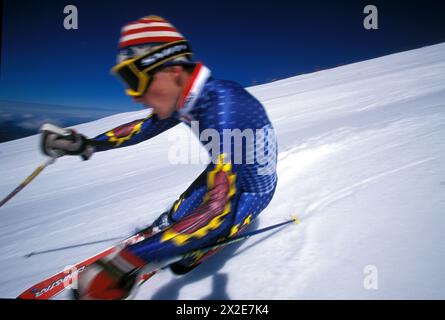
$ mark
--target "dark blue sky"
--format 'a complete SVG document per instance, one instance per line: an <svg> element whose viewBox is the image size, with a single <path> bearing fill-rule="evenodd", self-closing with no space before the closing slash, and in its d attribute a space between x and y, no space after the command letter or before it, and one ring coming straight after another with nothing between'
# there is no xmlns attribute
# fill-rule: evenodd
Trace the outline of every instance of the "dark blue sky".
<svg viewBox="0 0 445 320"><path fill-rule="evenodd" d="M215 77L234 80L245 86L337 66L445 41L445 1L368 1L318 1L258 1L226 0L222 1L130 0L123 1L77 0L43 0L39 1L23 0L5 0L3 13L0 100L7 100L75 106L99 109L112 109L118 112L138 109L124 94L122 85L108 73L115 62L116 47L122 25L148 14L160 15L171 21L191 43L196 58L202 61L211 68ZM363 8L368 4L375 4L379 10L379 30L368 31L363 28ZM63 26L63 8L70 4L76 5L79 11L79 30L65 30Z"/></svg>

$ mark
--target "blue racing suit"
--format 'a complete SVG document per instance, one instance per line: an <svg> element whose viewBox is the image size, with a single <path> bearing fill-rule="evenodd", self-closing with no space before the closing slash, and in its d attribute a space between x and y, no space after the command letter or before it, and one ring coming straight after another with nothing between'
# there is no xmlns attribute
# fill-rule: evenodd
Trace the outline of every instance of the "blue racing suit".
<svg viewBox="0 0 445 320"><path fill-rule="evenodd" d="M277 158L277 146L275 132L262 104L238 84L230 81L216 80L210 76L210 71L199 63L195 69L180 101L178 110L169 118L161 120L155 115L125 124L98 136L91 140L96 152L134 145L151 138L173 127L182 122L193 128L202 143L210 141L206 146L212 161L204 171L176 201L167 213L172 226L160 233L139 243L132 245L127 248L131 253L146 262L175 256L238 234L268 205L272 198L277 184L276 164ZM236 134L242 138L237 141Z"/></svg>

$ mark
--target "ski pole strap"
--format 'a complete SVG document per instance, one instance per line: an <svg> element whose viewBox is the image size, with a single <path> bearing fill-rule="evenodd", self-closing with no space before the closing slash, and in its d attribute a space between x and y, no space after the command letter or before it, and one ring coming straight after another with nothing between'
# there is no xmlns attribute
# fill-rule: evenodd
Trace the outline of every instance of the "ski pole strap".
<svg viewBox="0 0 445 320"><path fill-rule="evenodd" d="M17 187L8 195L0 202L0 207L1 207L12 198L19 192L24 188L37 176L49 165L54 163L55 162L55 158L50 158L43 164L36 168L33 173L29 176Z"/></svg>

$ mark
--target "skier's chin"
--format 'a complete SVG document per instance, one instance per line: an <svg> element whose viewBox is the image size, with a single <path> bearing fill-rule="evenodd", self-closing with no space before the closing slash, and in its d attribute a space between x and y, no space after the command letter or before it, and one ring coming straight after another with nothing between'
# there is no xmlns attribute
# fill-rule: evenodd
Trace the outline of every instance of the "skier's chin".
<svg viewBox="0 0 445 320"><path fill-rule="evenodd" d="M154 108L152 108L152 113L157 116L160 120L163 120L169 118L173 113L173 111L169 110L161 110Z"/></svg>
<svg viewBox="0 0 445 320"><path fill-rule="evenodd" d="M166 114L158 113L152 112L157 115L157 117L161 120L168 119L166 118L170 117L170 114Z"/></svg>

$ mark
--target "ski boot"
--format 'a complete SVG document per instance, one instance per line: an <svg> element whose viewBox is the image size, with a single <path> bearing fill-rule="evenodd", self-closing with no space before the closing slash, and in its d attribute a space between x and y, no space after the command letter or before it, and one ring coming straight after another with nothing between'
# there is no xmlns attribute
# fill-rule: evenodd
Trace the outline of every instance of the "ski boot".
<svg viewBox="0 0 445 320"><path fill-rule="evenodd" d="M75 300L121 300L129 298L136 288L135 284L141 270L146 263L129 252L124 249L112 257L103 258L93 263L78 275L77 288L72 290L72 295Z"/></svg>

